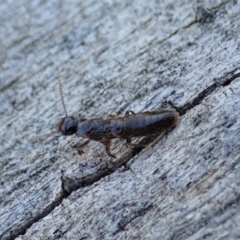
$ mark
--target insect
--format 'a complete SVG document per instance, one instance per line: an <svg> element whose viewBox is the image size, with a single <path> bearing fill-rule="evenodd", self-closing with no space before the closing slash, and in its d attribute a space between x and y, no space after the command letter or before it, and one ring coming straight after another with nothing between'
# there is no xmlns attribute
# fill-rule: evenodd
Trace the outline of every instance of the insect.
<svg viewBox="0 0 240 240"><path fill-rule="evenodd" d="M178 112L174 109L162 109L154 111L149 111L136 113L132 111L127 111L123 117L111 117L107 119L99 118L88 119L90 120L84 119L79 121L75 118L71 116L68 116L66 109L61 86L60 79L59 84L62 102L65 112L66 116L58 121L57 126L57 131L66 136L75 134L79 137L89 139L77 147L78 152L82 154L82 149L92 140L97 141L105 145L106 152L110 157L116 158L116 156L110 152L110 148L112 139L119 138L125 139L128 145L137 146L131 143L132 137L141 137L159 135L165 131L173 127L178 123L179 117Z"/></svg>

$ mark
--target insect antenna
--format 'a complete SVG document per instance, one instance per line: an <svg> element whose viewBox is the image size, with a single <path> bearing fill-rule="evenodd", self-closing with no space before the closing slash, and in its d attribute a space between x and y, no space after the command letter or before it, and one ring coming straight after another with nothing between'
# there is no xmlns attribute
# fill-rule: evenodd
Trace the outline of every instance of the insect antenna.
<svg viewBox="0 0 240 240"><path fill-rule="evenodd" d="M44 134L40 136L36 136L28 138L28 141L33 142L31 141L36 141L47 138L53 135L54 135L59 132L58 128L60 127L58 127L59 121L56 126L57 130L49 133ZM65 114L67 118L68 116L65 104L62 88L62 85L60 79L58 78L59 87L60 91L61 99L65 113Z"/></svg>
<svg viewBox="0 0 240 240"><path fill-rule="evenodd" d="M59 87L60 91L61 99L65 113L66 117L68 116L65 104L63 93L62 89L62 85L60 80L58 77Z"/></svg>

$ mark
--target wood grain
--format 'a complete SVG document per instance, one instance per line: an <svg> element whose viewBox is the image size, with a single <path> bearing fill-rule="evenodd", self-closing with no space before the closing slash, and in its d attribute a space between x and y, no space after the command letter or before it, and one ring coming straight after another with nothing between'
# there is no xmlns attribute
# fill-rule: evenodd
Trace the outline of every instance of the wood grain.
<svg viewBox="0 0 240 240"><path fill-rule="evenodd" d="M0 180L0 239L7 239L236 239L240 238L240 57L240 6L239 1L110 1L8 1L0 2L1 43L0 62ZM137 152L124 146L124 142L119 140L113 142L112 151L121 159L116 163L107 156L102 145L92 141L80 157L72 146L82 141L76 137L65 137L55 134L49 137L39 137L55 130L57 119L64 116L57 79L61 79L68 114L89 118L105 117L115 112L122 116L127 109L137 112L169 107L174 107L179 111L181 118L177 127L157 140L153 149L144 149Z"/></svg>

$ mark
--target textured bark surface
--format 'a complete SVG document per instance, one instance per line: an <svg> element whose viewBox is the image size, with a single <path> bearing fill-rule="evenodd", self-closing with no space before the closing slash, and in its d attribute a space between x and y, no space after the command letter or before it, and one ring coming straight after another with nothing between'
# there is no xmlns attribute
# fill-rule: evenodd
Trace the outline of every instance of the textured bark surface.
<svg viewBox="0 0 240 240"><path fill-rule="evenodd" d="M0 64L0 179L0 239L236 239L240 238L240 39L240 1L146 1L142 0L116 1L11 1L5 0L0 3L1 43ZM61 79L68 113L88 118L104 117L115 112L122 116L129 109L136 112L157 109L164 107L175 107L182 117L176 128L155 141L155 148L136 151L125 147L123 141L116 140L111 149L120 159L115 163L105 152L103 145L93 141L87 146L83 155L79 156L72 146L83 141L75 136L65 137L55 134L49 137L37 138L53 131L57 119L64 116L57 79Z"/></svg>

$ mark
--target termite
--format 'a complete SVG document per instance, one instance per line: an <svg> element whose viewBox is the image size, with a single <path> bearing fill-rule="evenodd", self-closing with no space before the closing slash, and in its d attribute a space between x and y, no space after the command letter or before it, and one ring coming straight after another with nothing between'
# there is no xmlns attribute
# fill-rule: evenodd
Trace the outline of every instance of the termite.
<svg viewBox="0 0 240 240"><path fill-rule="evenodd" d="M123 117L111 117L107 119L99 118L88 119L83 119L79 121L72 116L68 116L65 104L60 79L59 81L59 85L63 107L65 111L65 117L59 120L56 127L58 132L65 136L67 136L75 134L79 137L89 139L77 148L78 152L82 154L82 150L91 140L100 142L105 145L106 152L110 157L116 158L116 156L111 153L110 148L112 139L118 138L125 139L127 144L128 145L137 146L131 143L133 137L156 136L177 125L179 118L178 112L174 109L161 109L154 111L149 111L136 113L130 110L126 112Z"/></svg>

